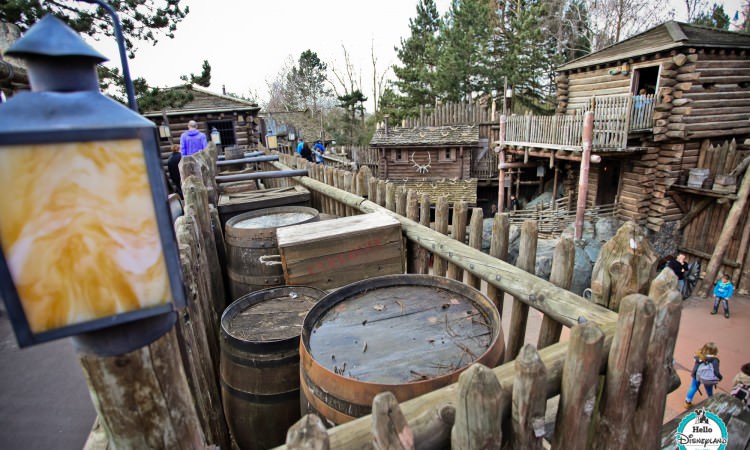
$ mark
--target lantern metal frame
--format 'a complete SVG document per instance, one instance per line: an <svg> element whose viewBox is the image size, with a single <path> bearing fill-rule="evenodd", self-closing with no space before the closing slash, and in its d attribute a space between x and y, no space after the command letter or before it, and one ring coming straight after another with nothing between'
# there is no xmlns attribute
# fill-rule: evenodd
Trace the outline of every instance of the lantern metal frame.
<svg viewBox="0 0 750 450"><path fill-rule="evenodd" d="M56 130L47 132L31 131L23 131L15 133L3 133L1 146L67 143L102 142L129 139L138 139L142 144L146 173L151 190L151 196L171 294L171 302L64 326L46 331L35 333L31 329L7 263L4 251L0 251L0 293L5 301L7 312L14 329L19 347L25 347L61 338L85 333L171 312L184 307L185 303L181 269L169 207L167 203L168 198L159 156L155 150L159 148L156 128L152 126L138 127L64 130Z"/></svg>

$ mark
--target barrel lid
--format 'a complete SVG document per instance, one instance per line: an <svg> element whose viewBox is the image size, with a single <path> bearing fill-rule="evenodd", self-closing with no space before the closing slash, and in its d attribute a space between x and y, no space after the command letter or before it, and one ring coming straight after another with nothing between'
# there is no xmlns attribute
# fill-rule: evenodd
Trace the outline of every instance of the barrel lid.
<svg viewBox="0 0 750 450"><path fill-rule="evenodd" d="M387 384L411 383L445 376L467 367L486 353L496 344L501 330L497 311L488 299L467 286L441 277L420 276L421 285L410 281L409 276L399 275L379 278L393 280L390 285L372 285L373 279L352 284L323 298L308 315L303 332L303 341L305 348L317 363L334 373L363 382Z"/></svg>
<svg viewBox="0 0 750 450"><path fill-rule="evenodd" d="M261 343L275 342L299 338L306 314L325 292L313 288L301 286L285 286L253 292L238 299L227 308L222 317L222 332L240 342Z"/></svg>

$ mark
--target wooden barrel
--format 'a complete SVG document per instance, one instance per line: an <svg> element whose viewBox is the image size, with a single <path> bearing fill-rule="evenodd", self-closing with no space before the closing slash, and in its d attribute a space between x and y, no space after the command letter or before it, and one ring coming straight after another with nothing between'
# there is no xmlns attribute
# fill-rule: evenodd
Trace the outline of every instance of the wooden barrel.
<svg viewBox="0 0 750 450"><path fill-rule="evenodd" d="M301 369L301 413L316 412L333 424L340 424L370 413L373 398L380 392L391 391L402 402L457 381L459 374L475 361L494 368L503 358L505 347L499 313L492 302L478 291L464 284L447 278L428 275L389 275L353 283L323 297L309 312L304 323L300 345Z"/></svg>
<svg viewBox="0 0 750 450"><path fill-rule="evenodd" d="M279 254L276 237L276 229L281 227L309 222L318 220L319 214L317 210L308 207L294 206L261 209L237 215L226 222L225 229L225 238L227 250L227 274L229 281L229 288L230 300L237 299L243 295L257 290L284 284L283 270L281 264L271 264L261 261L261 257Z"/></svg>
<svg viewBox="0 0 750 450"><path fill-rule="evenodd" d="M315 288L298 286L284 286L262 290L243 296L225 309L221 321L221 348L220 371L223 406L227 422L233 437L241 449L267 449L284 443L287 431L300 417L299 370L299 338L304 318L308 310L326 293Z"/></svg>

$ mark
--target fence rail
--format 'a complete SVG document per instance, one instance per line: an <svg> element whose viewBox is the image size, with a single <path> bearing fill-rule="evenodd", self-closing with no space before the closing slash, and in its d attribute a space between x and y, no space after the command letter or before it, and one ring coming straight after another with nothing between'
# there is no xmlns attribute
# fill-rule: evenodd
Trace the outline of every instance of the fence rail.
<svg viewBox="0 0 750 450"><path fill-rule="evenodd" d="M653 122L654 95L633 96L629 95L593 97L586 107L575 109L573 113L568 115L540 116L529 115L521 116L511 116L507 118L505 143L523 145L533 144L557 148L579 149L582 144L583 121L585 111L594 111L594 131L592 147L595 150L611 150L624 149L627 144L628 133L632 131L650 129Z"/></svg>

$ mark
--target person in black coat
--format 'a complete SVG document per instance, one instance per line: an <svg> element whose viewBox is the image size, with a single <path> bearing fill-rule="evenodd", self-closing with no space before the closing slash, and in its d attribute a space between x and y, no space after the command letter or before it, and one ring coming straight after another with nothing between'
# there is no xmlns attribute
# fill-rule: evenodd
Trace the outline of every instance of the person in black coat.
<svg viewBox="0 0 750 450"><path fill-rule="evenodd" d="M179 163L181 159L181 154L179 145L173 145L172 149L172 153L167 161L167 165L169 177L175 189L175 191L182 200L183 194L181 188L181 179L179 171Z"/></svg>
<svg viewBox="0 0 750 450"><path fill-rule="evenodd" d="M314 163L314 159L313 154L307 142L304 142L303 145L301 152L301 156L307 160Z"/></svg>

